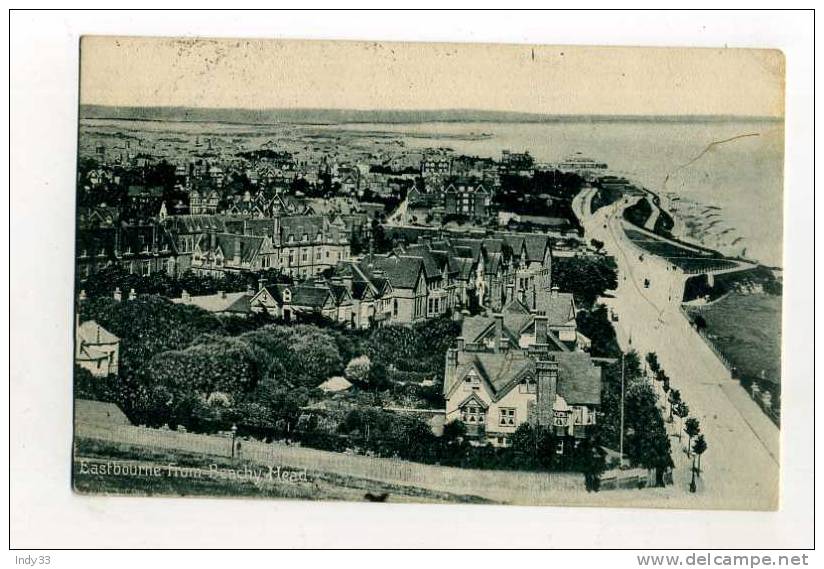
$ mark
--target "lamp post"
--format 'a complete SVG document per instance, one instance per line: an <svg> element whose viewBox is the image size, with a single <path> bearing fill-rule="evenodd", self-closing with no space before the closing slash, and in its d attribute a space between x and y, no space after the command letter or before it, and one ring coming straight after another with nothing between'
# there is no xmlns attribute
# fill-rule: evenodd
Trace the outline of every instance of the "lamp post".
<svg viewBox="0 0 824 569"><path fill-rule="evenodd" d="M624 376L624 354L622 350L621 361L621 396L620 419L619 444L620 465L623 467L624 461L624 401L625 397Z"/></svg>
<svg viewBox="0 0 824 569"><path fill-rule="evenodd" d="M231 448L231 458L234 459L235 455L235 443L237 432L237 427L234 423L231 428L232 435Z"/></svg>

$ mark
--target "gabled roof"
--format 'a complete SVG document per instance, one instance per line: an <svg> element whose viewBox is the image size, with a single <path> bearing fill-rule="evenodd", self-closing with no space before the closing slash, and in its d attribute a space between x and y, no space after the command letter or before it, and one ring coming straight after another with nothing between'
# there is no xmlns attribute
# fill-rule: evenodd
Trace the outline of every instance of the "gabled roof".
<svg viewBox="0 0 824 569"><path fill-rule="evenodd" d="M328 285L336 304L339 305L351 301L352 297L347 287L341 284L333 284Z"/></svg>
<svg viewBox="0 0 824 569"><path fill-rule="evenodd" d="M517 338L529 325L533 323L533 317L528 308L521 303L519 299L515 299L502 309L504 327L516 335Z"/></svg>
<svg viewBox="0 0 824 569"><path fill-rule="evenodd" d="M78 342L91 345L100 344L111 344L119 342L119 338L104 328L94 320L88 320L79 325L76 331Z"/></svg>
<svg viewBox="0 0 824 569"><path fill-rule="evenodd" d="M248 263L252 261L259 252L263 244L264 238L256 236L249 236L224 233L216 235L216 244L218 249L222 251L223 255L226 259L233 259L239 246L240 260L244 263Z"/></svg>
<svg viewBox="0 0 824 569"><path fill-rule="evenodd" d="M521 378L535 371L535 361L520 350L511 350L504 352L495 353L479 352L458 352L458 363L452 384L447 388L447 398L454 391L464 377L474 368L489 390L493 400L498 400L510 389L513 383L517 383Z"/></svg>
<svg viewBox="0 0 824 569"><path fill-rule="evenodd" d="M557 393L563 397L569 405L597 405L601 403L601 393L602 387L601 368L594 364L588 353L575 351L554 354L559 364L559 379L557 389Z"/></svg>
<svg viewBox="0 0 824 569"><path fill-rule="evenodd" d="M383 277L391 284L392 288L409 289L414 289L417 285L420 276L424 269L423 261L420 257L394 256L389 257L381 256L374 256L371 260L371 267L369 258L365 258L358 267L375 284L381 278L374 275L375 271L383 271Z"/></svg>
<svg viewBox="0 0 824 569"><path fill-rule="evenodd" d="M462 408L467 404L471 402L475 402L479 406L485 410L490 406L482 400L477 394L471 393L463 400L457 405L458 408Z"/></svg>
<svg viewBox="0 0 824 569"><path fill-rule="evenodd" d="M214 215L186 215L182 216L173 216L169 217L164 220L164 225L170 232L179 234L184 233L196 233L208 231L217 231L222 232L226 231L226 224L222 218Z"/></svg>
<svg viewBox="0 0 824 569"><path fill-rule="evenodd" d="M421 259L424 265L425 273L427 279L437 278L442 275L441 266L435 258L432 253L426 245L416 244L407 247L404 254L409 257L416 257Z"/></svg>
<svg viewBox="0 0 824 569"><path fill-rule="evenodd" d="M313 309L320 309L324 307L328 299L332 296L332 292L328 287L322 286L306 285L301 284L297 285L276 285L282 299L284 289L289 289L291 293L291 299L290 304L296 306L307 307Z"/></svg>
<svg viewBox="0 0 824 569"><path fill-rule="evenodd" d="M458 267L458 277L462 280L467 280L470 278L472 270L474 266L474 262L472 259L460 258L454 258L455 261Z"/></svg>
<svg viewBox="0 0 824 569"><path fill-rule="evenodd" d="M529 262L542 262L547 248L550 248L550 242L548 237L540 235L528 235L524 237Z"/></svg>
<svg viewBox="0 0 824 569"><path fill-rule="evenodd" d="M558 326L566 324L571 320L575 319L575 307L573 294L558 292L550 294L545 293L537 295L537 304L536 309L547 316L548 322L550 326Z"/></svg>

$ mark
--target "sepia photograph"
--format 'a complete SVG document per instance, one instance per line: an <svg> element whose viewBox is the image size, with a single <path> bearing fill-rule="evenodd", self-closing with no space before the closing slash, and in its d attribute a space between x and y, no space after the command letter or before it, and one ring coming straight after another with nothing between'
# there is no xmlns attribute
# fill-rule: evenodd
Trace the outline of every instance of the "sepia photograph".
<svg viewBox="0 0 824 569"><path fill-rule="evenodd" d="M784 60L779 51L117 37L81 38L75 266L76 299L73 486L79 493L486 504L610 506L774 510L778 504L781 403L782 212ZM556 83L586 84L593 74L609 76L611 93L585 91L570 101ZM728 86L677 83L700 68L704 77L739 74ZM638 91L638 84L665 70L669 92ZM161 104L173 94L178 106Z"/></svg>
<svg viewBox="0 0 824 569"><path fill-rule="evenodd" d="M9 545L14 566L111 567L266 564L382 567L516 563L637 567L810 566L815 533L814 216L813 13L795 10L111 10L10 12ZM385 550L351 558L314 551L316 560L268 550Z"/></svg>

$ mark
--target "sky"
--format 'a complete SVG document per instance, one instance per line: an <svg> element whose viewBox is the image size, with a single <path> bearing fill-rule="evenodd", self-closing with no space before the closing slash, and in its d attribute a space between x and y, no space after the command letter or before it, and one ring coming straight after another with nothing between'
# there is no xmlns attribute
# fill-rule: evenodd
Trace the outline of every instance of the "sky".
<svg viewBox="0 0 824 569"><path fill-rule="evenodd" d="M81 103L120 106L178 106L220 108L296 108L432 110L441 109L472 109L550 114L635 115L725 115L783 117L784 108L784 59L780 51L743 49L594 47L464 44L152 38L85 36L81 42Z"/></svg>

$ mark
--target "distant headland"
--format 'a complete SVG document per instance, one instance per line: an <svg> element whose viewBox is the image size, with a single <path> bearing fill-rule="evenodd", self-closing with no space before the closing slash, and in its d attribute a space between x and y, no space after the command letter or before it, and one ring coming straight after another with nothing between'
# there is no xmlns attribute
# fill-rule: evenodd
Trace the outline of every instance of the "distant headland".
<svg viewBox="0 0 824 569"><path fill-rule="evenodd" d="M146 107L87 105L80 105L79 114L80 119L102 119L187 122L212 122L242 124L275 124L280 123L303 124L382 123L475 122L506 123L615 122L762 122L781 122L781 117L718 115L560 115L464 109L417 110L298 109L285 109L199 108L195 107Z"/></svg>

